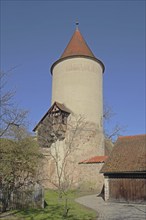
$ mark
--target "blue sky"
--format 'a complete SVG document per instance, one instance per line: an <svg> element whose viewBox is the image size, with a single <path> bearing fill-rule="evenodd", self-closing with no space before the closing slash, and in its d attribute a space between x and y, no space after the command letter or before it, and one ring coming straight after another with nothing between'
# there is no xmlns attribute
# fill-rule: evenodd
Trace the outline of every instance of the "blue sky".
<svg viewBox="0 0 146 220"><path fill-rule="evenodd" d="M50 67L62 54L75 29L75 23L78 18L79 24L79 28L86 41L96 57L102 60L105 65L104 82L104 98L106 105L110 106L115 114L111 121L108 125L110 129L114 124L118 123L127 128L123 135L132 135L145 133L145 42L145 0L125 0L109 1L111 0L95 1L37 1L27 1L1 0L1 70L6 71L16 66L16 68L12 71L7 84L7 89L13 89L16 91L15 102L22 108L29 110L30 131L34 127L51 105L51 80Z"/></svg>

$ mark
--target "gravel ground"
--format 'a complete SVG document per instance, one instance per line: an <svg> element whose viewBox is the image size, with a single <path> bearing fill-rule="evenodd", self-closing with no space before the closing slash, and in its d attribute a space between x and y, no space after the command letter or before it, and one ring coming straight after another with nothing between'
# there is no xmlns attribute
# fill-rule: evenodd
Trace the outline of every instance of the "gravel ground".
<svg viewBox="0 0 146 220"><path fill-rule="evenodd" d="M121 203L117 203L105 202L101 197L97 197L97 195L91 195L82 197L76 199L76 203L77 202L96 211L97 213L97 220L138 220L146 220L146 205L133 204Z"/></svg>

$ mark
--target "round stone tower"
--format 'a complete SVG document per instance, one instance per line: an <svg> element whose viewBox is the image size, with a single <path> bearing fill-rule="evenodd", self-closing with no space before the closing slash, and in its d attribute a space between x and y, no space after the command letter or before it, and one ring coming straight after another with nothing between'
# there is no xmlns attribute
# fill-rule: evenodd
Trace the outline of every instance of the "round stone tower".
<svg viewBox="0 0 146 220"><path fill-rule="evenodd" d="M52 78L53 76L52 85L52 103L57 102L64 104L68 108L75 114L83 116L87 121L95 124L98 129L102 130L103 126L102 124L103 112L103 91L102 80L103 76L102 75L104 71L104 64L98 59L94 55L88 46L80 32L77 26L73 35L66 48L61 56L59 60L54 63L51 68Z"/></svg>
<svg viewBox="0 0 146 220"><path fill-rule="evenodd" d="M62 174L61 180L64 185L72 183L73 188L77 187L83 190L88 189L96 189L97 193L101 191L103 184L103 175L99 172L105 159L104 154L103 117L103 90L102 81L104 69L104 64L94 56L77 27L72 37L60 58L51 66L52 82L52 103L51 107L33 130L38 132L38 140L41 146L46 147L43 175L45 180L44 185L46 187L50 187L51 182L49 180L58 182L57 176L59 171Z"/></svg>

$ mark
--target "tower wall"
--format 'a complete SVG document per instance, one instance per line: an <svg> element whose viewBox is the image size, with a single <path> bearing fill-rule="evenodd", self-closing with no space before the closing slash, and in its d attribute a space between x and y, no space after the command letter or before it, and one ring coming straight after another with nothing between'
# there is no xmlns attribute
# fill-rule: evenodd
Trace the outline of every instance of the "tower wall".
<svg viewBox="0 0 146 220"><path fill-rule="evenodd" d="M97 129L102 130L103 106L103 97L102 78L102 74L103 70L101 65L97 61L84 57L85 58L79 57L72 57L74 58L69 58L61 61L56 64L53 69L52 97L52 105L56 101L63 104L68 108L74 113L78 115L82 115L86 120L86 121L91 122L95 124Z"/></svg>

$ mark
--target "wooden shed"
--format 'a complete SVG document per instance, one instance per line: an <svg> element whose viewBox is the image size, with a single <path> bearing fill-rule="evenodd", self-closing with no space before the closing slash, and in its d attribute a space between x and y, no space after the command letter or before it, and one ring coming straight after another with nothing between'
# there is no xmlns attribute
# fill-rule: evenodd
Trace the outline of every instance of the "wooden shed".
<svg viewBox="0 0 146 220"><path fill-rule="evenodd" d="M135 136L129 136L119 137L111 154L103 166L100 172L104 174L105 179L104 194L105 200L123 202L146 203L146 135L137 135Z"/></svg>

